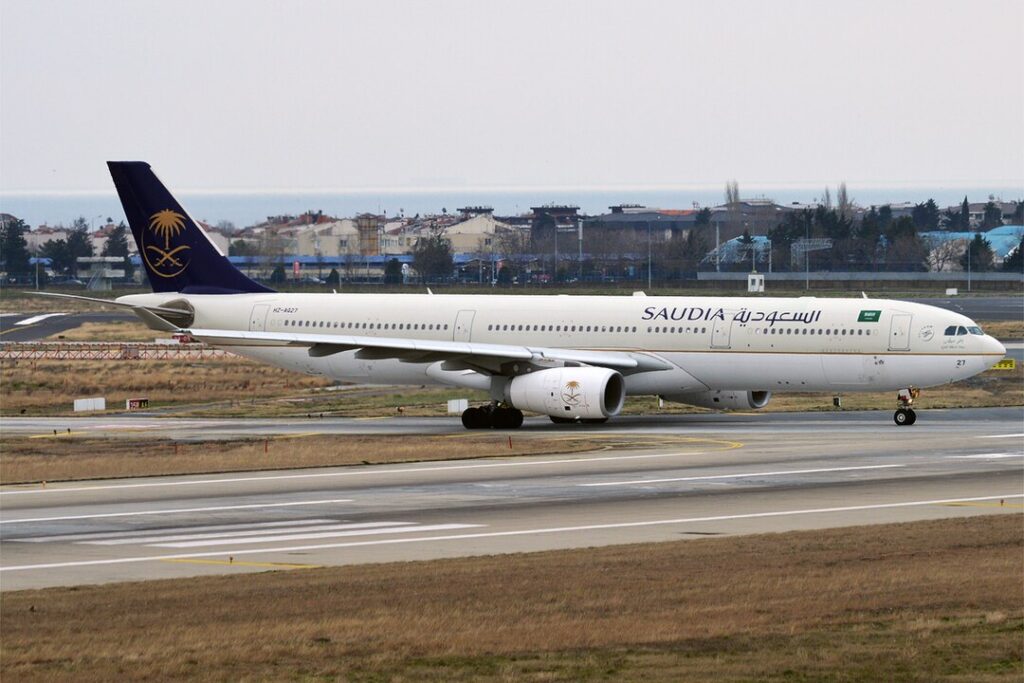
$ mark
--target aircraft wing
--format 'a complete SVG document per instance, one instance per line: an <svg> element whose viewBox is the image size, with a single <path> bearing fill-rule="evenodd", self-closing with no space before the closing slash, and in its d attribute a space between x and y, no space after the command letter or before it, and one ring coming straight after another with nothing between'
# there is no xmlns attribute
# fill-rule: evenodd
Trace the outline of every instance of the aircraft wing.
<svg viewBox="0 0 1024 683"><path fill-rule="evenodd" d="M541 364L576 363L618 370L627 374L658 370L666 370L672 367L669 363L652 355L636 352L583 350L559 348L400 338L204 329L185 329L186 334L207 343L219 346L292 347L307 347L311 356L322 357L346 351L356 350L358 357L366 359L393 359L414 363L426 363L440 361L461 361L474 369L495 374L504 374L503 365L518 362L533 362Z"/></svg>

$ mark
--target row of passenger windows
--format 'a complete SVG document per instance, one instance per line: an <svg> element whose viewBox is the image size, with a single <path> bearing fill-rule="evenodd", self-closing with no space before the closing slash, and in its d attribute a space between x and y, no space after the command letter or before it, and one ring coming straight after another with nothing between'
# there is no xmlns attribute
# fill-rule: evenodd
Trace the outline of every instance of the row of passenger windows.
<svg viewBox="0 0 1024 683"><path fill-rule="evenodd" d="M960 336L968 334L980 335L984 334L981 328L976 326L965 327L963 326L950 326L945 329L944 336Z"/></svg>
<svg viewBox="0 0 1024 683"><path fill-rule="evenodd" d="M855 331L844 329L839 330L814 328L755 328L755 334L802 335L852 336L872 336L873 330L860 328Z"/></svg>
<svg viewBox="0 0 1024 683"><path fill-rule="evenodd" d="M440 331L449 329L449 324L409 323L381 323L326 321L292 320L284 320L284 326L344 329L378 329Z"/></svg>
<svg viewBox="0 0 1024 683"><path fill-rule="evenodd" d="M494 324L487 327L488 331L505 331L578 332L609 332L614 333L631 332L636 333L637 327L622 326L572 325L507 325L509 324L498 325Z"/></svg>

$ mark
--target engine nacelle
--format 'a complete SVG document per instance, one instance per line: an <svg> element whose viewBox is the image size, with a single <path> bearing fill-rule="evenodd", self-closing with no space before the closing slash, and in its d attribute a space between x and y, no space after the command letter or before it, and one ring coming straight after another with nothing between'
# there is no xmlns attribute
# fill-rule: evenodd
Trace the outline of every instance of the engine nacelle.
<svg viewBox="0 0 1024 683"><path fill-rule="evenodd" d="M538 371L514 377L505 388L505 400L516 408L542 413L550 416L571 419L599 419L614 416L621 411L625 396L625 383L621 374L613 370L594 367L563 367Z"/></svg>
<svg viewBox="0 0 1024 683"><path fill-rule="evenodd" d="M735 410L758 409L764 408L769 401L772 392L762 391L707 391L703 392L668 396L663 396L665 400L719 410Z"/></svg>

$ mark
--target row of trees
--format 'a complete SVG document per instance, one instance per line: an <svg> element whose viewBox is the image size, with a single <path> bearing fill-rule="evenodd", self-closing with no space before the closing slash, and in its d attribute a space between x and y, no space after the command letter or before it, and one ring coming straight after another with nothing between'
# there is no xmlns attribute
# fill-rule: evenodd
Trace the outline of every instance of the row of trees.
<svg viewBox="0 0 1024 683"><path fill-rule="evenodd" d="M50 270L56 274L73 278L78 278L78 258L95 256L95 250L89 232L89 223L83 216L73 222L65 238L50 240L40 246L39 257L50 259ZM45 270L37 271L31 263L25 235L30 230L23 220L16 218L6 218L0 225L0 259L8 276L17 279L30 280L38 276L41 283L45 283L47 276ZM129 256L128 228L122 220L113 230L106 241L100 255L110 257L121 257L126 278L131 278L135 272Z"/></svg>

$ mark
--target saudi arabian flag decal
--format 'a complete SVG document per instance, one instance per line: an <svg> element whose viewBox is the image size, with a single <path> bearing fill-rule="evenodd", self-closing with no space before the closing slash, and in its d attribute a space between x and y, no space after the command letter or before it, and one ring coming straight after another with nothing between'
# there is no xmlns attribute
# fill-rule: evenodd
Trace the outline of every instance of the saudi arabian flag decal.
<svg viewBox="0 0 1024 683"><path fill-rule="evenodd" d="M858 322L879 322L880 318L881 311L877 310L862 310L859 315Z"/></svg>

